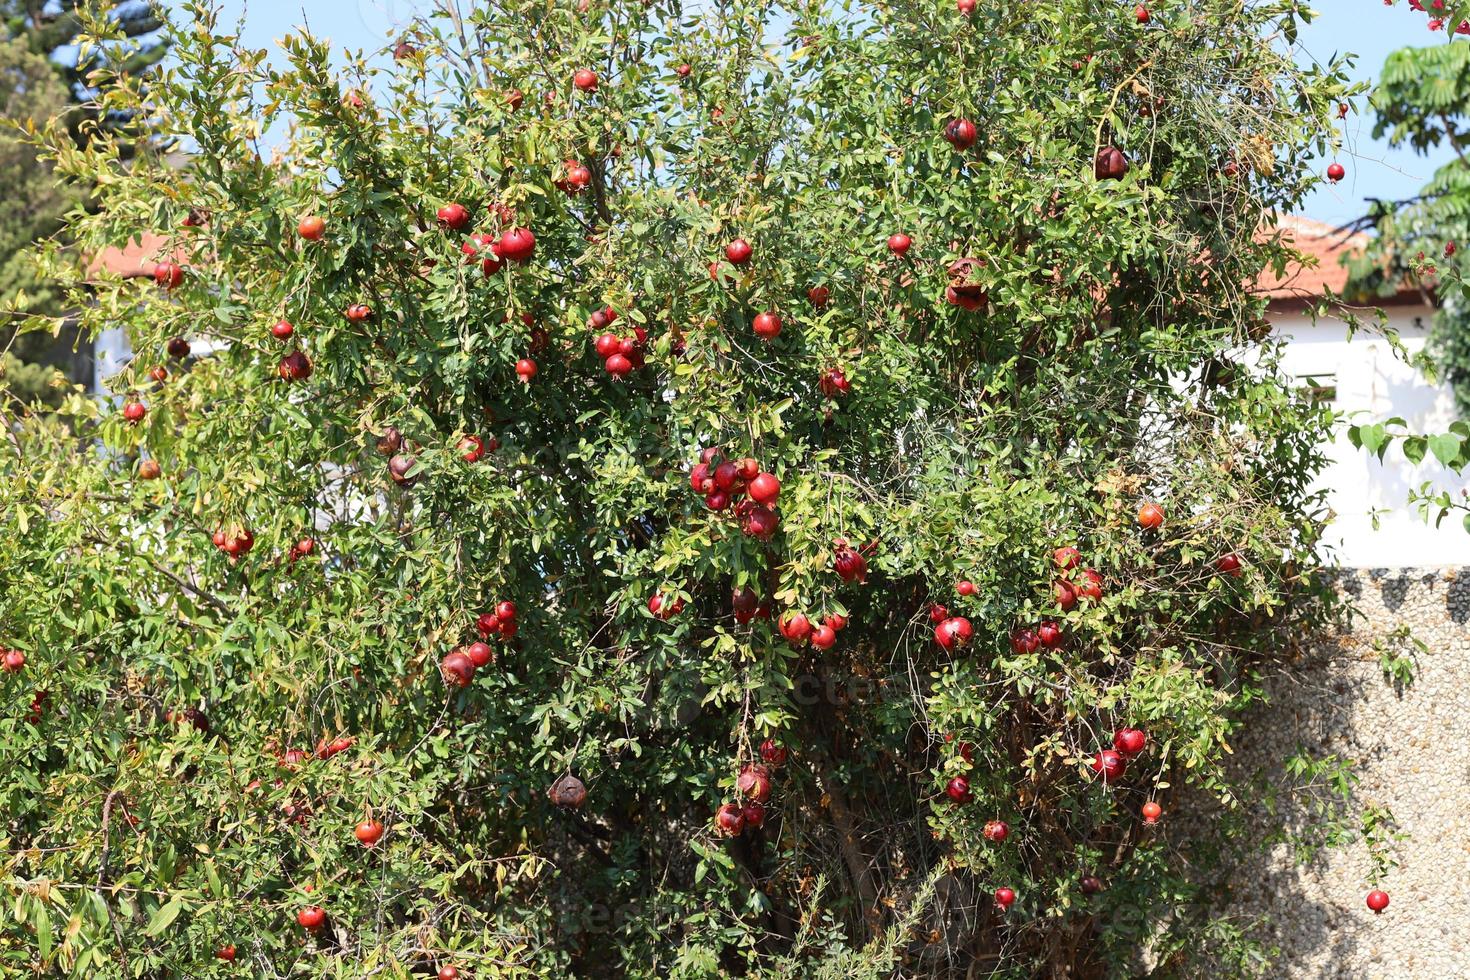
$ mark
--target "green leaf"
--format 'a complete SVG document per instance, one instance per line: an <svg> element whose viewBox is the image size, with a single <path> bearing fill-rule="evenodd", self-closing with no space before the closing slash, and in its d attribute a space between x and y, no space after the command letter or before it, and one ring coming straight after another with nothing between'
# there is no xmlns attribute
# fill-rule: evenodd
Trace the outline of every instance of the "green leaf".
<svg viewBox="0 0 1470 980"><path fill-rule="evenodd" d="M1359 430L1360 447L1382 459L1384 453L1391 440L1384 426L1380 424L1369 425Z"/></svg>
<svg viewBox="0 0 1470 980"><path fill-rule="evenodd" d="M1463 441L1461 436L1451 433L1446 433L1428 437L1428 445L1432 453L1443 465L1457 469L1464 465L1460 458Z"/></svg>
<svg viewBox="0 0 1470 980"><path fill-rule="evenodd" d="M36 932L37 952L40 959L44 962L49 960L52 952L53 940L52 928L49 912L42 900L36 899L32 907L32 922Z"/></svg>
<svg viewBox="0 0 1470 980"><path fill-rule="evenodd" d="M174 921L183 909L182 896L176 894L168 902L153 913L143 934L152 937L156 937L162 934Z"/></svg>

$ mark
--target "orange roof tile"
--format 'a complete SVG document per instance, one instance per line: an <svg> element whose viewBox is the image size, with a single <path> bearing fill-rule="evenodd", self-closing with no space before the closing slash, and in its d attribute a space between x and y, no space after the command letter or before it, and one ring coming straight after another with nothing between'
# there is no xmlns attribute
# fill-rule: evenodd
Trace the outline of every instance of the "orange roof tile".
<svg viewBox="0 0 1470 980"><path fill-rule="evenodd" d="M1309 260L1306 264L1293 262L1287 268L1283 277L1277 277L1271 269L1264 270L1256 282L1256 291L1269 297L1272 302L1292 301L1305 302L1322 298L1328 288L1339 297L1347 290L1348 270L1342 263L1344 257L1360 252L1368 246L1371 238L1363 232L1346 232L1325 223L1301 216L1289 215L1279 218L1275 227L1264 227L1257 233L1263 240L1280 235L1284 243L1302 254ZM1406 282L1400 289L1399 296L1419 294Z"/></svg>
<svg viewBox="0 0 1470 980"><path fill-rule="evenodd" d="M162 235L143 233L138 238L122 248L111 248L98 253L88 264L88 274L106 273L127 278L152 277L156 263L155 257L166 244L168 239Z"/></svg>

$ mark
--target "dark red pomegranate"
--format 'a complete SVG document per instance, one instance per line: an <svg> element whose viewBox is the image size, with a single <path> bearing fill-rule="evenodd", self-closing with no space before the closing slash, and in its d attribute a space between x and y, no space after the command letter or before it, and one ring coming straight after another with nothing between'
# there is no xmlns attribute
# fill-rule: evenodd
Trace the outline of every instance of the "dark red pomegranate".
<svg viewBox="0 0 1470 980"><path fill-rule="evenodd" d="M1128 171L1128 162L1123 153L1115 147L1108 146L1099 150L1094 161L1094 172L1096 180L1112 180L1121 179Z"/></svg>
<svg viewBox="0 0 1470 980"><path fill-rule="evenodd" d="M584 803L588 792L583 782L577 777L569 773L564 774L554 781L548 789L548 797L553 804L559 807L567 809L580 809Z"/></svg>
<svg viewBox="0 0 1470 980"><path fill-rule="evenodd" d="M983 260L971 257L964 257L953 262L948 268L949 283L946 289L946 298L949 303L971 312L984 308L988 303L988 290L979 278L986 264Z"/></svg>

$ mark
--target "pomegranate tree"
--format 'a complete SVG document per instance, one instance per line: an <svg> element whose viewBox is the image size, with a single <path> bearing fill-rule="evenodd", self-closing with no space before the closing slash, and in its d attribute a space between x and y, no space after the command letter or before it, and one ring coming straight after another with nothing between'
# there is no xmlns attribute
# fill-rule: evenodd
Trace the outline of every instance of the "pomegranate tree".
<svg viewBox="0 0 1470 980"><path fill-rule="evenodd" d="M190 0L151 84L109 89L109 112L156 120L169 155L56 133L58 171L96 194L42 255L88 332L125 328L136 353L99 404L72 398L57 424L0 416L0 626L8 841L16 888L17 970L100 975L223 975L222 948L252 975L432 975L450 963L464 976L843 975L855 956L891 971L1027 976L1127 972L1136 944L1204 936L1181 847L1180 787L1231 796L1225 749L1237 716L1319 613L1313 489L1330 416L1281 371L1250 284L1289 251L1268 226L1317 180L1312 153L1344 85L1335 67L1297 67L1283 43L1290 5L1157 0L1145 26L1117 3L777 5L759 0L687 14L666 3L462 0L404 28L378 57L343 65L324 40L296 34L268 61ZM118 280L90 260L142 237L158 278ZM949 915L939 896L969 895L966 915ZM1078 881L1107 881L1107 893L1084 902ZM1209 976L1215 950L1178 973ZM1137 915L1096 914L1115 895ZM164 724L188 707L208 724ZM1223 160L1251 161L1222 186Z"/></svg>

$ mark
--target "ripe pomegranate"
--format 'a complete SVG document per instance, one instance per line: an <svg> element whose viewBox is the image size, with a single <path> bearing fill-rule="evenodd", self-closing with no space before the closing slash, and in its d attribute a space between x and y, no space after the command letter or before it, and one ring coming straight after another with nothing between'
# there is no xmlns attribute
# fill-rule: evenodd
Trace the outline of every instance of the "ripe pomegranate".
<svg viewBox="0 0 1470 980"><path fill-rule="evenodd" d="M737 266L746 264L750 260L753 250L749 242L742 238L736 238L725 246L725 254L728 261Z"/></svg>
<svg viewBox="0 0 1470 980"><path fill-rule="evenodd" d="M715 824L718 831L724 835L732 837L739 836L744 828L744 821L743 808L737 803L725 803L717 809L715 816Z"/></svg>
<svg viewBox="0 0 1470 980"><path fill-rule="evenodd" d="M762 760L770 766L779 767L786 762L789 754L788 750L773 738L768 738L761 743L759 750Z"/></svg>
<svg viewBox="0 0 1470 980"><path fill-rule="evenodd" d="M344 311L344 315L347 320L351 322L358 323L364 322L371 318L373 314L372 308L368 304L358 303L348 306Z"/></svg>
<svg viewBox="0 0 1470 980"><path fill-rule="evenodd" d="M1162 809L1160 805L1153 801L1148 801L1142 807L1142 815L1146 824L1156 824L1162 813Z"/></svg>
<svg viewBox="0 0 1470 980"><path fill-rule="evenodd" d="M620 353L620 339L613 333L602 333L594 339L594 350L600 358L606 359ZM595 317L600 316L600 311L592 315Z"/></svg>
<svg viewBox="0 0 1470 980"><path fill-rule="evenodd" d="M149 377L156 382L160 384L164 383L170 378L167 369L161 365L155 365L149 372Z"/></svg>
<svg viewBox="0 0 1470 980"><path fill-rule="evenodd" d="M816 285L808 289L807 295L810 303L815 307L819 309L824 308L827 304L830 298L830 291L828 287L820 285Z"/></svg>
<svg viewBox="0 0 1470 980"><path fill-rule="evenodd" d="M534 234L528 228L516 227L506 232L499 241L499 253L504 258L518 263L522 263L528 260L534 252L536 242Z"/></svg>
<svg viewBox="0 0 1470 980"><path fill-rule="evenodd" d="M23 652L16 650L10 650L5 652L3 659L0 659L0 668L9 673L16 673L23 669L26 663L26 658Z"/></svg>
<svg viewBox="0 0 1470 980"><path fill-rule="evenodd" d="M308 241L319 241L323 236L325 231L326 223L322 217L314 215L309 215L300 219L298 223L298 233L300 237Z"/></svg>
<svg viewBox="0 0 1470 980"><path fill-rule="evenodd" d="M961 15L967 17L972 15L976 7L976 0L956 0L956 8Z"/></svg>
<svg viewBox="0 0 1470 980"><path fill-rule="evenodd" d="M741 516L741 530L745 535L761 540L768 540L774 535L779 525L779 518L776 512L772 508L762 505L753 505Z"/></svg>
<svg viewBox="0 0 1470 980"><path fill-rule="evenodd" d="M294 334L294 325L283 319L275 323L271 328L271 335L277 339L282 340L288 339Z"/></svg>
<svg viewBox="0 0 1470 980"><path fill-rule="evenodd" d="M171 262L162 262L155 265L153 275L155 282L163 288L171 290L181 285L184 279L184 271L178 264Z"/></svg>
<svg viewBox="0 0 1470 980"><path fill-rule="evenodd" d="M1008 887L1001 887L996 889L994 896L997 905L1003 913L1007 911L1015 901L1016 895L1014 891Z"/></svg>
<svg viewBox="0 0 1470 980"><path fill-rule="evenodd" d="M766 311L756 316L752 322L752 329L755 334L765 340L772 340L780 334L782 327L781 317L773 311Z"/></svg>
<svg viewBox="0 0 1470 980"><path fill-rule="evenodd" d="M445 965L439 969L437 976L438 980L459 980L460 974L456 967L449 965Z"/></svg>
<svg viewBox="0 0 1470 980"><path fill-rule="evenodd" d="M449 203L438 209L437 214L437 220L441 227L453 230L461 230L469 223L470 215L467 209L460 203Z"/></svg>
<svg viewBox="0 0 1470 980"><path fill-rule="evenodd" d="M1242 573L1242 564L1240 556L1235 553L1228 553L1216 560L1216 568L1219 573L1233 577L1240 577Z"/></svg>
<svg viewBox="0 0 1470 980"><path fill-rule="evenodd" d="M1096 180L1113 180L1120 179L1127 174L1128 166L1127 159L1121 151L1114 147L1108 146L1099 150L1094 160L1094 174Z"/></svg>
<svg viewBox="0 0 1470 980"><path fill-rule="evenodd" d="M961 596L967 597L972 596L977 592L976 587L973 582L966 580L960 580L955 587L955 591Z"/></svg>
<svg viewBox="0 0 1470 980"><path fill-rule="evenodd" d="M315 932L321 928L325 921L326 913L320 906L312 905L299 910L296 917L298 924L309 931Z"/></svg>
<svg viewBox="0 0 1470 980"><path fill-rule="evenodd" d="M1080 580L1073 586L1079 597L1084 597L1096 601L1100 600L1102 596L1103 578L1095 569L1087 568L1081 571Z"/></svg>
<svg viewBox="0 0 1470 980"><path fill-rule="evenodd" d="M791 644L799 644L807 639L811 633L812 627L807 616L801 613L787 614L782 616L778 623L778 630Z"/></svg>
<svg viewBox="0 0 1470 980"><path fill-rule="evenodd" d="M488 644L482 641L477 641L468 645L463 651L476 668L485 667L494 661L494 652Z"/></svg>
<svg viewBox="0 0 1470 980"><path fill-rule="evenodd" d="M771 474L767 472L762 472L749 482L748 491L750 498L757 503L769 505L773 503L778 499L781 488L780 482Z"/></svg>
<svg viewBox="0 0 1470 980"><path fill-rule="evenodd" d="M740 481L740 467L735 463L727 460L718 464L715 469L713 475L716 489L731 493Z"/></svg>
<svg viewBox="0 0 1470 980"><path fill-rule="evenodd" d="M166 351L168 356L178 359L183 359L188 357L191 351L191 347L187 340L181 337L174 337L169 340L166 345Z"/></svg>
<svg viewBox="0 0 1470 980"><path fill-rule="evenodd" d="M1104 885L1101 879L1095 876L1089 875L1084 875L1079 882L1080 889L1084 895L1090 895L1095 894L1103 890Z"/></svg>
<svg viewBox="0 0 1470 980"><path fill-rule="evenodd" d="M737 778L736 787L739 794L764 804L769 798L772 787L769 772L763 765L748 765L743 767Z"/></svg>
<svg viewBox="0 0 1470 980"><path fill-rule="evenodd" d="M411 486L417 481L417 476L409 477L409 472L418 464L416 457L405 455L395 455L390 460L388 466L390 477L396 483L403 486Z"/></svg>
<svg viewBox="0 0 1470 980"><path fill-rule="evenodd" d="M285 381L298 381L308 379L313 372L314 367L309 357L304 353L298 350L288 354L279 361L277 369L279 377Z"/></svg>
<svg viewBox="0 0 1470 980"><path fill-rule="evenodd" d="M1031 629L1018 627L1011 632L1010 639L1011 650L1018 655L1034 653L1041 646L1038 634Z"/></svg>
<svg viewBox="0 0 1470 980"><path fill-rule="evenodd" d="M521 381L528 384L535 376L538 372L538 367L535 361L529 358L523 358L518 360L515 366L516 373Z"/></svg>
<svg viewBox="0 0 1470 980"><path fill-rule="evenodd" d="M1064 570L1075 569L1080 563L1082 555L1077 548L1070 546L1064 546L1056 549L1053 553L1053 561L1057 568Z"/></svg>
<svg viewBox="0 0 1470 980"><path fill-rule="evenodd" d="M1101 750L1095 756L1091 764L1093 771L1102 776L1105 782L1114 782L1123 776L1126 768L1126 763L1120 754L1112 750Z"/></svg>
<svg viewBox="0 0 1470 980"><path fill-rule="evenodd" d="M1375 890L1368 893L1365 902L1368 908L1376 914L1382 913L1388 906L1390 902L1389 894L1381 890Z"/></svg>
<svg viewBox="0 0 1470 980"><path fill-rule="evenodd" d="M518 110L523 103L524 93L518 89L511 89L506 93L504 101L509 107L512 112Z"/></svg>
<svg viewBox="0 0 1470 980"><path fill-rule="evenodd" d="M819 378L819 388L825 397L834 398L848 394L851 388L851 383L841 368L833 367L824 370Z"/></svg>
<svg viewBox="0 0 1470 980"><path fill-rule="evenodd" d="M931 603L929 610L929 617L932 623L937 625L949 618L949 612L946 606L936 603Z"/></svg>
<svg viewBox="0 0 1470 980"><path fill-rule="evenodd" d="M593 178L593 174L589 168L577 161L571 161L567 168L565 178L565 190L569 193L574 194L579 193L589 187Z"/></svg>
<svg viewBox="0 0 1470 980"><path fill-rule="evenodd" d="M593 92L597 90L599 82L598 75L593 71L586 69L581 69L576 71L573 77L573 84L580 90L586 92Z"/></svg>
<svg viewBox="0 0 1470 980"><path fill-rule="evenodd" d="M912 243L911 237L903 233L896 233L889 236L887 242L887 246L890 252L896 256L901 257L905 255L910 248Z"/></svg>
<svg viewBox="0 0 1470 980"><path fill-rule="evenodd" d="M835 632L839 632L847 626L848 620L846 616L836 613L830 613L825 616L823 622Z"/></svg>
<svg viewBox="0 0 1470 980"><path fill-rule="evenodd" d="M983 837L987 840L996 843L1004 842L1009 835L1008 825L1003 821L995 819L986 822L982 831Z"/></svg>
<svg viewBox="0 0 1470 980"><path fill-rule="evenodd" d="M1147 741L1146 733L1140 729L1130 727L1117 730L1114 736L1114 748L1126 758L1140 754L1145 748Z"/></svg>
<svg viewBox="0 0 1470 980"><path fill-rule="evenodd" d="M1059 648L1063 639L1061 628L1055 621L1045 620L1040 623L1036 630L1036 636L1041 646L1051 649Z"/></svg>
<svg viewBox="0 0 1470 980"><path fill-rule="evenodd" d="M861 553L842 542L837 548L834 558L834 569L845 582L857 582L861 584L866 584L867 562Z"/></svg>
<svg viewBox="0 0 1470 980"><path fill-rule="evenodd" d="M354 829L354 836L365 846L371 848L380 840L384 833L384 827L379 821L368 819L358 823Z"/></svg>
<svg viewBox="0 0 1470 980"><path fill-rule="evenodd" d="M157 479L161 476L161 468L157 461L152 459L143 459L138 466L138 478L149 481Z"/></svg>
<svg viewBox="0 0 1470 980"><path fill-rule="evenodd" d="M946 302L971 312L983 309L988 303L988 290L979 280L979 273L987 264L979 258L965 257L954 261L947 269L949 281L946 291Z"/></svg>
<svg viewBox="0 0 1470 980"><path fill-rule="evenodd" d="M378 437L375 448L379 454L391 456L397 453L402 446L403 440L401 432L392 426L387 426Z"/></svg>
<svg viewBox="0 0 1470 980"><path fill-rule="evenodd" d="M1077 600L1077 594L1071 583L1058 579L1054 584L1054 592L1058 607L1063 612L1068 611L1075 607Z"/></svg>
<svg viewBox="0 0 1470 980"><path fill-rule="evenodd" d="M956 150L963 151L973 146L977 138L977 130L973 123L967 119L960 118L952 120L945 126L944 137Z"/></svg>
<svg viewBox="0 0 1470 980"><path fill-rule="evenodd" d="M1345 176L1345 168L1339 163L1334 162L1328 166L1327 171L1328 180L1334 183L1341 181Z"/></svg>
<svg viewBox="0 0 1470 980"><path fill-rule="evenodd" d="M814 629L810 638L812 645L818 649L827 650L836 643L836 631L824 624Z"/></svg>
<svg viewBox="0 0 1470 980"><path fill-rule="evenodd" d="M963 776L956 776L948 780L945 789L946 794L953 803L962 804L970 802L973 798L968 779Z"/></svg>
<svg viewBox="0 0 1470 980"><path fill-rule="evenodd" d="M744 804L741 811L745 828L758 829L763 826L765 817L765 807L763 803L752 800Z"/></svg>
<svg viewBox="0 0 1470 980"><path fill-rule="evenodd" d="M585 784L577 777L569 773L561 775L548 789L548 797L554 805L566 809L580 809L584 803L587 795Z"/></svg>
<svg viewBox="0 0 1470 980"><path fill-rule="evenodd" d="M1164 520L1164 511L1159 505L1153 502L1146 502L1140 506L1137 515L1137 521L1140 527L1146 530L1154 530L1160 527Z"/></svg>
<svg viewBox="0 0 1470 980"><path fill-rule="evenodd" d="M969 620L962 617L952 617L945 620L936 627L934 633L936 641L942 649L949 650L966 646L973 635L973 629Z"/></svg>
<svg viewBox="0 0 1470 980"><path fill-rule="evenodd" d="M741 587L732 590L731 599L732 609L737 622L748 623L753 617L759 602L758 597L754 591L748 587Z"/></svg>
<svg viewBox="0 0 1470 980"><path fill-rule="evenodd" d="M440 667L441 673L445 682L451 685L463 688L470 684L476 670L476 665L464 652L454 651L445 656L441 662Z"/></svg>
<svg viewBox="0 0 1470 980"><path fill-rule="evenodd" d="M228 944L218 947L215 953L216 958L226 962L233 962L236 957L236 947L232 944Z"/></svg>
<svg viewBox="0 0 1470 980"><path fill-rule="evenodd" d="M147 409L142 403L135 401L127 401L122 408L122 416L129 424L136 424L142 420L147 414Z"/></svg>
<svg viewBox="0 0 1470 980"><path fill-rule="evenodd" d="M684 78L688 78L692 71L692 67L687 63L681 63L675 69L677 76L682 79Z"/></svg>
<svg viewBox="0 0 1470 980"><path fill-rule="evenodd" d="M485 448L483 441L479 437L472 435L466 435L459 440L457 447L465 461L472 463L477 461L483 456Z"/></svg>
<svg viewBox="0 0 1470 980"><path fill-rule="evenodd" d="M665 621L678 614L684 608L684 602L682 598L676 598L671 602L665 599L662 594L655 594L649 598L647 605L648 610L654 617Z"/></svg>

